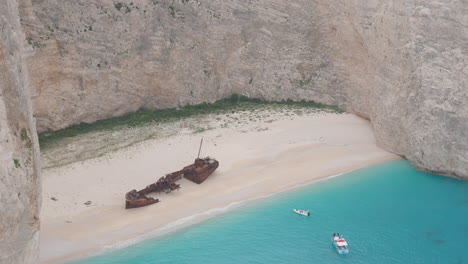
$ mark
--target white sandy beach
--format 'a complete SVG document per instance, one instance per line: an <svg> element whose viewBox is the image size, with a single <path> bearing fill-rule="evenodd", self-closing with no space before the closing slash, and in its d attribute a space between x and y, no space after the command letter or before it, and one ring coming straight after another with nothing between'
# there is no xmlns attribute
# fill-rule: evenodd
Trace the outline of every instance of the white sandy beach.
<svg viewBox="0 0 468 264"><path fill-rule="evenodd" d="M172 231L224 212L229 205L279 192L292 187L385 161L399 159L399 157L376 146L370 122L350 114L331 114L318 113L290 116L286 118L273 118L263 122L250 122L235 128L215 128L199 133L189 133L182 128L178 135L144 141L130 147L112 152L103 156L43 171L43 195L40 245L41 263L61 263L67 260L85 257L119 245L123 246L139 240ZM168 194L154 194L161 202L147 207L125 210L124 194L131 189L141 189L166 174L180 169L194 161L202 136L204 140L201 156L215 157L220 163L220 167L202 184L198 185L184 179L180 180L181 189ZM84 205L88 201L92 201L91 205Z"/></svg>

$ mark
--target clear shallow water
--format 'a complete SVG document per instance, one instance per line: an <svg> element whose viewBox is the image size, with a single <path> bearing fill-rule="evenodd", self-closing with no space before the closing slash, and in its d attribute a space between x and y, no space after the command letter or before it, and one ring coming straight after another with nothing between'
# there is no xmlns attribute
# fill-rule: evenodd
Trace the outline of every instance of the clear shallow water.
<svg viewBox="0 0 468 264"><path fill-rule="evenodd" d="M457 264L468 263L468 183L417 171L405 161L395 161L374 166L353 172L343 177L337 177L273 196L256 202L189 228L184 229L166 236L147 241L122 249L77 262L72 264L106 264L201 263L205 264L214 263L364 263L380 264L395 263L432 263ZM338 255L331 243L331 235L335 232L343 233L350 245L350 255ZM308 218L292 212L292 208L311 209L311 214Z"/></svg>

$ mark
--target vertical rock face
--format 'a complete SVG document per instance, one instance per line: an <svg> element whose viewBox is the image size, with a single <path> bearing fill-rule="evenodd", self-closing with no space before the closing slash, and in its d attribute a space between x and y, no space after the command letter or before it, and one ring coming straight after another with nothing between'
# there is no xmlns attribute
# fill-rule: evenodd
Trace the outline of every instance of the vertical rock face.
<svg viewBox="0 0 468 264"><path fill-rule="evenodd" d="M272 100L290 99L299 100L303 99L338 105L372 121L379 144L386 149L405 156L419 168L456 177L468 177L468 105L468 62L468 5L465 0L444 1L394 0L343 1L327 0L254 0L212 1L190 0L165 1L149 0L134 1L88 0L67 1L53 0L20 0L20 12L30 54L27 64L34 89L33 100L39 131L54 130L82 122L89 122L122 114L142 107L163 108L216 100L235 93Z"/></svg>
<svg viewBox="0 0 468 264"><path fill-rule="evenodd" d="M27 89L28 82L23 59L24 55L23 48L24 37L21 30L17 4L15 0L2 0L0 4L0 263L37 263L38 250L39 210L40 202L39 169L39 150L35 125L32 115L30 95Z"/></svg>
<svg viewBox="0 0 468 264"><path fill-rule="evenodd" d="M212 1L191 0L187 1L109 1L85 0L71 1L49 0L39 1L21 0L21 15L29 46L33 53L28 62L34 90L33 98L39 131L54 130L82 122L89 122L122 114L142 107L163 108L212 101L237 93L268 99L309 99L335 104L346 102L341 81L337 78L331 50L322 46L320 18L315 13L317 3L308 0Z"/></svg>
<svg viewBox="0 0 468 264"><path fill-rule="evenodd" d="M468 19L468 5L466 1L374 1L351 1L343 12L353 30L347 30L355 33L366 47L360 58L369 57L361 65L369 70L362 76L370 76L366 86L371 88L365 97L369 103L369 107L365 113L372 121L378 143L387 150L403 155L421 169L441 174L468 179ZM351 109L362 110L356 105L363 103L362 97L351 101ZM351 94L359 94L358 90L363 89L356 86ZM337 58L341 61L347 55L341 54ZM352 69L350 63L345 63L348 69ZM335 51L343 53L344 48ZM357 49L347 50L352 52Z"/></svg>

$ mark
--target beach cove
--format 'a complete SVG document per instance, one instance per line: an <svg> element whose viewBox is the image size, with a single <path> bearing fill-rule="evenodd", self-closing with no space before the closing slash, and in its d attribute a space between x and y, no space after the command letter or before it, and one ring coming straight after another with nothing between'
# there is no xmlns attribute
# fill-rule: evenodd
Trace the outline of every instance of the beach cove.
<svg viewBox="0 0 468 264"><path fill-rule="evenodd" d="M192 225L237 207L246 201L267 196L322 179L372 165L401 158L376 146L370 122L354 115L319 112L297 114L267 111L258 113L269 117L238 124L226 122L224 117L208 117L191 121L208 125L194 133L185 120L171 126L170 130L177 131L169 136L149 139L93 158L65 165L53 166L43 171L43 194L41 236L41 263L60 263L93 255L107 250L126 246ZM162 202L142 208L125 210L124 194L130 190L143 188L165 174L178 170L191 163L196 157L200 140L203 136L204 140L201 156L212 156L220 162L220 167L202 184L198 185L183 179L179 181L181 189L168 194L163 193L153 195ZM68 148L72 151L76 146L72 144Z"/></svg>
<svg viewBox="0 0 468 264"><path fill-rule="evenodd" d="M468 215L467 206L468 183L419 171L405 160L397 160L374 165L335 177L320 181L249 203L242 207L198 224L161 237L154 238L128 247L68 264L156 264L185 263L196 264L275 263L371 264L375 263L386 264L405 263L434 264L444 263L457 264L466 263L465 245L458 238L468 236L466 221ZM338 231L344 235L349 244L350 254L339 255L331 242L331 234ZM310 208L311 216L298 215L290 209L297 208Z"/></svg>

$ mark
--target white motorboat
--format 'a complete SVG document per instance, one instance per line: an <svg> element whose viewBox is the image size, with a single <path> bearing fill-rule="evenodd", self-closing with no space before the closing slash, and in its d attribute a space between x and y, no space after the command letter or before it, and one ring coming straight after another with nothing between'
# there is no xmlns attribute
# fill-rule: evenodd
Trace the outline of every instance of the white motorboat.
<svg viewBox="0 0 468 264"><path fill-rule="evenodd" d="M293 209L293 211L297 213L305 216L309 216L310 215L310 211L309 210Z"/></svg>
<svg viewBox="0 0 468 264"><path fill-rule="evenodd" d="M332 242L339 254L348 254L349 252L348 244L342 235L338 233L334 233L332 236Z"/></svg>

